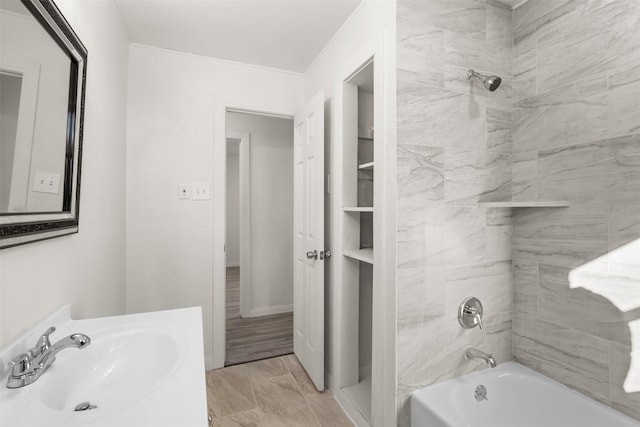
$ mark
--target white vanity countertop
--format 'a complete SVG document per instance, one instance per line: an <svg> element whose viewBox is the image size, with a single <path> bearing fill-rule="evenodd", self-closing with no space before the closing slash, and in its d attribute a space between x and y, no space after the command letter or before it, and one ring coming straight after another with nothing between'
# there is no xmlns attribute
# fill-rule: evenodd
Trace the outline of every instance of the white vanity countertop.
<svg viewBox="0 0 640 427"><path fill-rule="evenodd" d="M59 311L46 327L41 323L15 344L0 352L0 382L0 426L30 426L64 427L81 426L104 427L207 427L206 389L201 308L182 309L82 320L62 319ZM24 351L25 343L33 341L51 324L58 328L51 336L51 344L73 333L82 333L91 337L91 344L84 349L68 348L59 352L53 365L34 383L18 389L6 389L7 361L16 354L9 353ZM75 412L74 407L85 400L98 407L89 411ZM68 316L68 307L61 311Z"/></svg>

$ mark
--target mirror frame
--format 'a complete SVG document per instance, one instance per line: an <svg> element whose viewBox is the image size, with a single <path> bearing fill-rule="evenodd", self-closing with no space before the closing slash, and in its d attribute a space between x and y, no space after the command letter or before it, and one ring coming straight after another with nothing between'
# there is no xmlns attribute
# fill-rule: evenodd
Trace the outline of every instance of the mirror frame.
<svg viewBox="0 0 640 427"><path fill-rule="evenodd" d="M0 249L53 238L78 232L80 199L81 165L85 103L87 50L55 4L53 0L20 0L21 2L70 59L69 106L66 126L65 173L63 181L63 191L62 209L58 212L21 212L0 214Z"/></svg>

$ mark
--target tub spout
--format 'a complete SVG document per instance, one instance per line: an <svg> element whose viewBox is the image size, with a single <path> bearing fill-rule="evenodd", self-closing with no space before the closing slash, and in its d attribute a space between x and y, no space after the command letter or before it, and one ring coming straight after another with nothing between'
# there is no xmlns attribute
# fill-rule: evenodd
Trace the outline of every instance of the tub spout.
<svg viewBox="0 0 640 427"><path fill-rule="evenodd" d="M469 360L476 359L480 359L485 361L491 368L496 368L497 364L493 356L473 347L467 347L465 353L465 357Z"/></svg>

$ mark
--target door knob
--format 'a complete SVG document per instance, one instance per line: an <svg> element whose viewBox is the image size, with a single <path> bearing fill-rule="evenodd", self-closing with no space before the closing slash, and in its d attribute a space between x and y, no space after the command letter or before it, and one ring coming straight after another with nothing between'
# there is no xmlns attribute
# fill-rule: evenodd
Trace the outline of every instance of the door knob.
<svg viewBox="0 0 640 427"><path fill-rule="evenodd" d="M306 254L307 259L318 259L318 254L317 250L313 250L315 251L308 251Z"/></svg>

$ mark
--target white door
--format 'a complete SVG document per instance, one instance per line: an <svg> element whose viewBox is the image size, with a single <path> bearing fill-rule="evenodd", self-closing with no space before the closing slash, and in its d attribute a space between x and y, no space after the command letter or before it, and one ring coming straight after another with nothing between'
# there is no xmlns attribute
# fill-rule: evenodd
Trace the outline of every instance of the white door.
<svg viewBox="0 0 640 427"><path fill-rule="evenodd" d="M294 124L294 321L294 352L319 391L324 389L324 207L324 94L319 92L295 115Z"/></svg>

